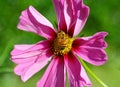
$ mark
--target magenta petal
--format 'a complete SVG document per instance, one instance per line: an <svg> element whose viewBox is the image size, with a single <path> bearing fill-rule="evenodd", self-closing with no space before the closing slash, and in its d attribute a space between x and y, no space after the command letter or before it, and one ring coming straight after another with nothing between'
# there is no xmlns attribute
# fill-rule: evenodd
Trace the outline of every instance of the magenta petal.
<svg viewBox="0 0 120 87"><path fill-rule="evenodd" d="M41 61L35 63L34 60L30 61L29 62L20 64L15 67L14 71L16 74L21 76L22 81L26 82L24 81L26 81L36 73L41 70L41 69L47 65L50 60L50 58L46 59L45 59Z"/></svg>
<svg viewBox="0 0 120 87"><path fill-rule="evenodd" d="M54 5L56 12L59 24L60 31L61 30L62 30L66 32L71 36L77 36L82 29L88 17L89 13L89 8L85 5L84 5L82 0L53 0Z"/></svg>
<svg viewBox="0 0 120 87"><path fill-rule="evenodd" d="M67 2L68 7L67 8L67 12L70 17L70 22L69 31L68 32L70 36L77 36L80 32L84 26L89 14L89 7L83 4L83 0L66 0Z"/></svg>
<svg viewBox="0 0 120 87"><path fill-rule="evenodd" d="M83 78L84 82L84 84L83 82L84 86L90 87L92 84L86 73L86 72L83 66L81 64L81 72L80 76Z"/></svg>
<svg viewBox="0 0 120 87"><path fill-rule="evenodd" d="M14 69L15 74L19 75L23 75L21 74L23 73L27 70L29 66L33 64L33 62L31 61L23 64L21 64L17 65Z"/></svg>
<svg viewBox="0 0 120 87"><path fill-rule="evenodd" d="M73 44L74 44L75 47L84 46L92 47L97 48L103 48L103 49L107 47L107 44L104 39L105 37L108 33L106 32L99 32L97 33L92 36L79 38L75 40Z"/></svg>
<svg viewBox="0 0 120 87"><path fill-rule="evenodd" d="M109 33L106 32L99 32L93 35L94 36L84 37L78 38L75 40L74 40L73 44L73 48L77 49L78 48L82 46L82 47L85 46L86 47L99 48L103 49L107 47L107 44L105 40L104 39L107 34Z"/></svg>
<svg viewBox="0 0 120 87"><path fill-rule="evenodd" d="M108 33L106 32L99 32L93 35L94 36L83 38L86 40L88 40L86 44L86 46L95 47L102 48L106 48L107 46L107 44L104 39L106 35L107 37Z"/></svg>
<svg viewBox="0 0 120 87"><path fill-rule="evenodd" d="M56 12L58 23L58 30L61 30L67 33L67 27L66 23L67 23L65 19L64 10L64 0L53 0L54 6ZM68 22L69 22L69 21L68 20Z"/></svg>
<svg viewBox="0 0 120 87"><path fill-rule="evenodd" d="M64 87L66 87L66 74L67 76L66 71L66 67L64 63Z"/></svg>
<svg viewBox="0 0 120 87"><path fill-rule="evenodd" d="M51 23L43 16L36 10L31 6L30 6L27 10L23 11L20 17L20 21L18 25L18 28L22 30L33 32L48 39L53 39L53 38L56 34L56 33Z"/></svg>
<svg viewBox="0 0 120 87"><path fill-rule="evenodd" d="M52 50L49 50L45 51L43 50L44 51L39 54L32 56L34 55L30 56L25 57L27 56L24 57L23 55L25 54L17 56L13 56L11 57L11 61L12 61L17 64L20 64L29 62L33 61L34 62L38 62L44 60L46 58L48 58L54 54L50 51ZM33 52L34 54L34 51ZM31 53L32 53L32 52L31 51ZM27 54L26 53L26 55L27 55Z"/></svg>
<svg viewBox="0 0 120 87"><path fill-rule="evenodd" d="M60 19L59 16L60 18L61 13L63 10L64 0L53 0L54 7L56 12L57 18Z"/></svg>
<svg viewBox="0 0 120 87"><path fill-rule="evenodd" d="M94 65L100 65L104 64L107 60L108 59L105 50L104 52L104 48L108 47L107 46L107 44L104 40L104 39L107 34L106 32L99 32L94 35L89 37L85 37L84 39L84 37L76 39L73 43L73 51L79 56L86 61Z"/></svg>
<svg viewBox="0 0 120 87"><path fill-rule="evenodd" d="M11 53L12 56L17 56L22 55L26 53L27 55L25 56L29 56L32 55L32 54L37 54L41 53L41 49L42 51L47 49L51 47L51 42L47 40L43 40L45 41L41 41L35 44L29 45L15 45L15 46ZM31 52L32 52L34 53L31 54ZM35 53L33 51L37 52ZM29 55L29 52L30 54L30 55Z"/></svg>
<svg viewBox="0 0 120 87"><path fill-rule="evenodd" d="M95 48L83 47L81 47L74 50L74 52L79 56L81 56L79 57L86 61L92 64L97 66L102 65L105 63L106 63L107 59L108 59L106 54L104 50L103 49Z"/></svg>
<svg viewBox="0 0 120 87"><path fill-rule="evenodd" d="M78 17L76 20L76 22L74 30L73 36L77 36L83 28L85 24L89 14L89 7L83 4L82 0L78 0L78 3L77 0L74 4L75 8L76 8L76 12Z"/></svg>
<svg viewBox="0 0 120 87"><path fill-rule="evenodd" d="M49 51L44 52L39 55L38 55L31 57L19 57L21 58L17 57L12 58L12 61L18 64L16 68L15 67L14 71L18 76L19 74L24 82L26 81L36 73L41 70L41 69L47 65L47 63L52 59L50 58L53 54L48 50Z"/></svg>
<svg viewBox="0 0 120 87"><path fill-rule="evenodd" d="M63 58L57 57L55 59L54 57L47 69L40 81L38 82L37 87L64 87L64 62Z"/></svg>
<svg viewBox="0 0 120 87"><path fill-rule="evenodd" d="M18 64L21 63L30 61L34 59L38 59L36 58L40 57L40 55L45 55L47 56L45 57L50 56L53 54L51 51L50 52L49 50L51 46L51 42L47 40L43 41L41 41L36 44L30 45L16 45L12 52L11 53L11 60L16 63ZM46 52L48 53L47 55ZM47 51L49 51L49 52L47 52Z"/></svg>
<svg viewBox="0 0 120 87"><path fill-rule="evenodd" d="M18 76L19 74L24 82L26 81L32 76L39 71L44 67L45 67L47 63L48 63L51 58L50 58L53 54L50 49L49 46L50 48L50 43L47 39L46 41L42 41L36 44L32 45L16 45L14 50L11 53L11 57L12 55L11 59L14 63L18 64L16 68L15 67L14 71Z"/></svg>
<svg viewBox="0 0 120 87"><path fill-rule="evenodd" d="M82 87L86 85L85 81L87 80L88 82L88 78L86 79L87 78L83 79L81 75L87 76L86 75L84 71L81 71L84 69L81 69L81 64L80 63L75 56L71 53L70 52L67 56L66 54L64 60L65 58L65 64L67 68L68 76L70 84L70 87Z"/></svg>

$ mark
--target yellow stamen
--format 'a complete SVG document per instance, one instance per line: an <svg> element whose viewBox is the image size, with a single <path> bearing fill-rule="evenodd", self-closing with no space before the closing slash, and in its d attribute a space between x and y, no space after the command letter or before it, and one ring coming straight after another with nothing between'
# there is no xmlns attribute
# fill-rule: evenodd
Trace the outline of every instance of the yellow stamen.
<svg viewBox="0 0 120 87"><path fill-rule="evenodd" d="M71 50L73 41L74 39L69 37L67 34L64 33L66 32L60 31L57 33L57 37L54 39L53 46L54 54L57 55L62 55L66 54Z"/></svg>

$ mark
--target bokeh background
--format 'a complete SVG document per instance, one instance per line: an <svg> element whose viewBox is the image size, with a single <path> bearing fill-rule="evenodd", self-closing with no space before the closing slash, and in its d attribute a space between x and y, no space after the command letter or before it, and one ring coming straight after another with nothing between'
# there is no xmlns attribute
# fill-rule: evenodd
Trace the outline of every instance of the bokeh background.
<svg viewBox="0 0 120 87"><path fill-rule="evenodd" d="M13 48L15 44L34 44L42 39L44 39L39 36L33 33L22 31L17 29L17 25L19 20L19 16L20 16L22 10L26 9L30 5L32 5L41 13L47 18L54 24L55 24L56 20L56 16L54 10L53 5L51 0L0 0L0 87L35 87L37 82L40 78L45 70L46 69L44 69L40 72L36 74L30 79L25 83L21 81L20 77L15 75L13 71L14 66L16 65L10 61L10 53ZM100 31L106 31L110 34L106 37L106 41L107 41L109 46L106 50L109 59L108 61L105 65L101 66L94 66L87 63L86 63L91 70L105 83L110 87L120 87L120 4L119 6L120 0L84 0L84 3L90 7L90 14L86 24L83 30L80 35L88 36ZM88 74L90 78L93 83L93 87L102 87L101 83L100 85L88 72Z"/></svg>

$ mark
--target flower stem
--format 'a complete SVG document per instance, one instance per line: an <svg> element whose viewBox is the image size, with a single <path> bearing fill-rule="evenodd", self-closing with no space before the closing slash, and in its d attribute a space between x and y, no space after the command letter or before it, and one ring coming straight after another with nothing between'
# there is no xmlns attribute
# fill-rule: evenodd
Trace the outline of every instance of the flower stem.
<svg viewBox="0 0 120 87"><path fill-rule="evenodd" d="M96 80L104 87L108 87L105 83L98 78L89 68L81 58L80 60L81 62L84 67Z"/></svg>

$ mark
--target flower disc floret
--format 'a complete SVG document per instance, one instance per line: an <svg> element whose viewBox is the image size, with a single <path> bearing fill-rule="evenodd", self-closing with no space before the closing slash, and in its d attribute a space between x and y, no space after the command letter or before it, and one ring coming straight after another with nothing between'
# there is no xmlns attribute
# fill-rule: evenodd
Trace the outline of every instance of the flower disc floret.
<svg viewBox="0 0 120 87"><path fill-rule="evenodd" d="M72 48L73 38L69 37L69 35L67 34L64 33L66 32L60 31L57 33L57 37L54 39L53 46L53 50L55 55L64 55L68 53L71 49Z"/></svg>

